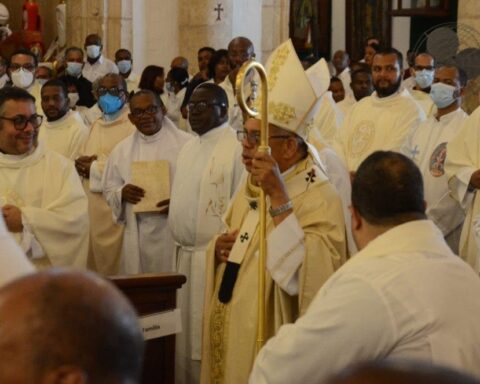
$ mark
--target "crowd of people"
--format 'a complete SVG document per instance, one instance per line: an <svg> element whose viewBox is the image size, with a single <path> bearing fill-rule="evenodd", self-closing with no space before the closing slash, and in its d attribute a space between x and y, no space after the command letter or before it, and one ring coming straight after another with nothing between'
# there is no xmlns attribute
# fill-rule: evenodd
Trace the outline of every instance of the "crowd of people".
<svg viewBox="0 0 480 384"><path fill-rule="evenodd" d="M437 62L429 52L417 53L406 70L402 53L373 38L366 41L364 59L351 63L347 51L335 51L331 62L300 60L290 40L278 46L267 60L269 152L259 151L261 120L247 115L238 104L235 86L240 67L255 56L254 46L247 37L235 37L225 49L199 48L197 73L193 74L186 58L174 57L167 73L163 67L148 64L139 75L133 72L132 53L119 48L113 61L104 56L101 36L93 34L86 36L84 47L68 47L58 68L39 62L32 52L21 49L0 62L0 283L7 284L0 292L0 355L19 356L18 366L0 363L0 382L7 382L21 372L30 383L47 376L72 382L135 382L139 379L143 344L134 311L122 296L97 276L176 272L187 275L187 283L178 291L177 304L182 312L182 332L176 335L176 379L178 383L300 383L347 382L345 376L331 376L358 362L387 359L422 361L461 371L472 384L480 374L480 278L480 199L475 195L480 186L479 110L469 115L461 109L467 78L461 67ZM267 196L266 344L256 358L260 189ZM251 108L261 109L262 90L254 73L249 73L243 89ZM394 366L365 366L353 374L401 375ZM76 332L58 319L68 313L63 322L82 322ZM102 351L112 355L99 367ZM436 376L422 369L411 374ZM57 268L89 269L87 273ZM53 344L52 333L62 335Z"/></svg>

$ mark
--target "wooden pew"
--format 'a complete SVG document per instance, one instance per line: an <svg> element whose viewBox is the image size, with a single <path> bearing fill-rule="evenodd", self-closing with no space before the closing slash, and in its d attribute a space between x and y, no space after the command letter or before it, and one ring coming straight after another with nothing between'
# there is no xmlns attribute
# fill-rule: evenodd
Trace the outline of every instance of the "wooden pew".
<svg viewBox="0 0 480 384"><path fill-rule="evenodd" d="M143 316L176 308L176 292L186 281L185 275L171 274L159 274L157 275L142 275L119 277L112 277L111 281L128 297L140 316ZM175 342L175 335L170 335L164 337L147 341L142 382L144 384L174 384Z"/></svg>

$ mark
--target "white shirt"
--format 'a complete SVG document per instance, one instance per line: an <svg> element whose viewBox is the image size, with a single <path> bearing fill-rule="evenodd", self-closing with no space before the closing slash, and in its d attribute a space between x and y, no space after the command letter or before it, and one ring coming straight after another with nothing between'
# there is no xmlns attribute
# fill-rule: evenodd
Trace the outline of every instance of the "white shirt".
<svg viewBox="0 0 480 384"><path fill-rule="evenodd" d="M118 68L114 62L110 59L106 58L102 54L98 60L93 64L91 64L86 60L82 71L83 77L93 83L97 79L109 73L114 73L118 74L119 72Z"/></svg>
<svg viewBox="0 0 480 384"><path fill-rule="evenodd" d="M34 272L35 269L15 241L8 232L2 216L0 214L0 286L1 286L21 276Z"/></svg>
<svg viewBox="0 0 480 384"><path fill-rule="evenodd" d="M426 121L420 124L407 141L407 155L413 160L421 170L424 182L424 192L427 205L427 214L443 232L445 237L457 228L462 225L465 217L462 207L451 195L448 185L448 179L444 169L444 164L447 153L447 144L458 132L463 121L467 118L467 114L460 108L443 116L438 121L435 117L431 117Z"/></svg>
<svg viewBox="0 0 480 384"><path fill-rule="evenodd" d="M377 359L401 359L424 360L462 370L474 375L480 375L480 299L480 281L470 267L452 253L446 244L441 233L430 220L418 220L394 227L376 238L335 273L320 290L305 314L294 324L284 325L261 351L256 360L249 383L253 384L308 383L321 383L329 376L356 362Z"/></svg>
<svg viewBox="0 0 480 384"><path fill-rule="evenodd" d="M434 115L435 114L437 110L435 105L432 100L429 93L426 93L420 90L413 89L409 91L416 103L417 102L424 112L427 118Z"/></svg>
<svg viewBox="0 0 480 384"><path fill-rule="evenodd" d="M89 134L89 128L87 128L78 112L72 111L68 111L66 115L55 121L45 121L41 127L39 133L39 139L44 140L46 147L72 160L76 159L80 154L87 139Z"/></svg>

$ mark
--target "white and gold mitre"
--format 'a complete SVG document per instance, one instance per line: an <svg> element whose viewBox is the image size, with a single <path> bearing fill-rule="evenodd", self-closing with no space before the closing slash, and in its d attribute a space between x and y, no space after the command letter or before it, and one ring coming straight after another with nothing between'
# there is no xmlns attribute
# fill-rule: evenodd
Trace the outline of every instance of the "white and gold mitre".
<svg viewBox="0 0 480 384"><path fill-rule="evenodd" d="M328 90L330 83L330 74L327 62L322 58L313 65L306 70L306 73L313 89L318 99Z"/></svg>
<svg viewBox="0 0 480 384"><path fill-rule="evenodd" d="M302 66L300 61L295 51L291 39L280 45L271 55L267 61L266 66L268 85L268 118L270 123L284 129L295 133L306 140L309 131L313 125L313 120L316 112L320 104L317 102L319 98Z"/></svg>

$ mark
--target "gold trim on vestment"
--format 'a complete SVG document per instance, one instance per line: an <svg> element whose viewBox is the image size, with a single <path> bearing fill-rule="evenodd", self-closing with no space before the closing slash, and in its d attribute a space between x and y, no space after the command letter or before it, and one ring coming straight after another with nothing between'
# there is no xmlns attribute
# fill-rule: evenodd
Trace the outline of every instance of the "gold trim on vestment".
<svg viewBox="0 0 480 384"><path fill-rule="evenodd" d="M268 90L271 92L276 85L281 68L289 56L290 52L289 46L285 44L285 46L278 49L275 56L269 69L267 78L268 84Z"/></svg>

